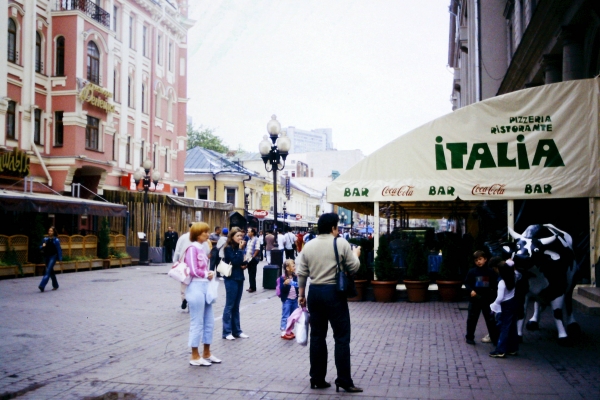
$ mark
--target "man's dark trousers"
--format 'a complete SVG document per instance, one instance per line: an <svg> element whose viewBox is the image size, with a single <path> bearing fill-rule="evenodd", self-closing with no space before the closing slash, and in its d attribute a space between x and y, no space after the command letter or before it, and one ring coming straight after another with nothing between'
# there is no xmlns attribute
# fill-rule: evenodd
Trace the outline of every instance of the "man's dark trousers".
<svg viewBox="0 0 600 400"><path fill-rule="evenodd" d="M255 256L248 264L247 270L248 270L249 285L249 289L255 291L256 289L256 280L257 268L258 260Z"/></svg>
<svg viewBox="0 0 600 400"><path fill-rule="evenodd" d="M165 261L166 263L170 263L173 262L172 256L173 257L174 248L169 246L165 246Z"/></svg>
<svg viewBox="0 0 600 400"><path fill-rule="evenodd" d="M345 387L354 385L351 376L350 347L351 327L349 311L347 300L336 292L335 285L318 285L312 284L310 288L307 304L310 315L310 371L311 383L318 384L323 383L326 378L328 353L326 340L329 322L331 323L335 345L334 357L337 371L337 377L335 383Z"/></svg>
<svg viewBox="0 0 600 400"><path fill-rule="evenodd" d="M491 315L490 302L483 297L470 298L467 319L467 330L466 339L473 340L480 313L483 315L490 337L493 343L497 343L499 333L494 319Z"/></svg>

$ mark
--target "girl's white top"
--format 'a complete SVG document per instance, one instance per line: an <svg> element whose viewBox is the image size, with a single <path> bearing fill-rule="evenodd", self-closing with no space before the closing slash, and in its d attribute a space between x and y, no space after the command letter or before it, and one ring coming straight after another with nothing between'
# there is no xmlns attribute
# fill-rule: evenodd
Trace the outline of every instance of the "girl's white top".
<svg viewBox="0 0 600 400"><path fill-rule="evenodd" d="M505 301L509 300L513 298L515 294L515 287L511 290L507 290L504 280L500 280L498 284L497 295L496 299L490 306L491 310L496 313L500 313L502 311L501 307L501 303Z"/></svg>

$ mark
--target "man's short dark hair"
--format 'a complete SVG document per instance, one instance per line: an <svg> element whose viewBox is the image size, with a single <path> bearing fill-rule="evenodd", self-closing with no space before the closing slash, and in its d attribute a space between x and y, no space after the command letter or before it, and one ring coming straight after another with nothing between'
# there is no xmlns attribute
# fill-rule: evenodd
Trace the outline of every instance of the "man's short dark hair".
<svg viewBox="0 0 600 400"><path fill-rule="evenodd" d="M325 234L332 233L332 229L338 225L339 220L339 216L335 213L324 213L319 217L317 225L319 234Z"/></svg>

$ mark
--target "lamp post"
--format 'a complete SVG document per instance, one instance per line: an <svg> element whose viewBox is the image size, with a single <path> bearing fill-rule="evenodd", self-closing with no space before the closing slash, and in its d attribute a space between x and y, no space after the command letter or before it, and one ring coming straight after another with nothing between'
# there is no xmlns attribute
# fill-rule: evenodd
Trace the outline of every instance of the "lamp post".
<svg viewBox="0 0 600 400"><path fill-rule="evenodd" d="M277 209L277 171L282 171L285 166L285 161L291 146L291 142L285 133L280 134L281 127L274 114L267 125L267 130L270 136L270 139L265 135L259 145L259 151L267 172L273 172L274 213L274 229L277 229L278 216Z"/></svg>
<svg viewBox="0 0 600 400"><path fill-rule="evenodd" d="M144 232L145 236L144 240L140 242L140 259L139 261L141 265L148 265L148 243L147 239L148 225L148 221L146 215L148 200L148 191L156 191L156 187L162 175L156 169L150 176L150 170L154 164L148 159L142 163L142 169L138 169L133 175L136 187L142 182L144 187L140 191L144 191L144 213L143 217L144 221ZM157 238L157 247L160 247L160 213L157 218L158 221ZM150 189L151 182L154 183L154 190ZM159 207L157 209L159 214Z"/></svg>

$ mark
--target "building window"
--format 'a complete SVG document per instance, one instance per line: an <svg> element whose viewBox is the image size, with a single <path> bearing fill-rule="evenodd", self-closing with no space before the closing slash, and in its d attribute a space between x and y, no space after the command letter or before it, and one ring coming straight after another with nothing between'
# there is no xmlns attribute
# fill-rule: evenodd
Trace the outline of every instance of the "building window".
<svg viewBox="0 0 600 400"><path fill-rule="evenodd" d="M165 169L164 167L165 173L167 173L169 172L169 149L168 147L165 151Z"/></svg>
<svg viewBox="0 0 600 400"><path fill-rule="evenodd" d="M134 18L135 17L131 16L129 18L129 47L132 49L134 49Z"/></svg>
<svg viewBox="0 0 600 400"><path fill-rule="evenodd" d="M158 35L157 42L157 61L158 65L162 65L161 55L162 41L162 36L160 35Z"/></svg>
<svg viewBox="0 0 600 400"><path fill-rule="evenodd" d="M117 32L118 20L117 16L118 12L118 8L117 6L113 6L113 16L112 20L113 26L113 31Z"/></svg>
<svg viewBox="0 0 600 400"><path fill-rule="evenodd" d="M141 167L144 161L144 151L145 143L142 139L140 149L140 165Z"/></svg>
<svg viewBox="0 0 600 400"><path fill-rule="evenodd" d="M43 73L42 49L42 40L41 36L39 32L36 32L35 63L35 71L39 73Z"/></svg>
<svg viewBox="0 0 600 400"><path fill-rule="evenodd" d="M63 118L63 111L59 111L55 112L55 138L54 145L57 146L62 146L63 144L64 131Z"/></svg>
<svg viewBox="0 0 600 400"><path fill-rule="evenodd" d="M87 80L92 83L100 85L99 75L100 67L99 52L98 48L95 43L90 41L87 47Z"/></svg>
<svg viewBox="0 0 600 400"><path fill-rule="evenodd" d="M117 147L117 137L118 135L116 131L113 135L112 152L112 160L115 161L116 161Z"/></svg>
<svg viewBox="0 0 600 400"><path fill-rule="evenodd" d="M65 48L65 38L61 36L61 37L57 38L56 45L56 76L64 76L65 74L64 70Z"/></svg>
<svg viewBox="0 0 600 400"><path fill-rule="evenodd" d="M233 204L235 207L236 203L236 193L237 189L235 188L226 188L226 203Z"/></svg>
<svg viewBox="0 0 600 400"><path fill-rule="evenodd" d="M153 168L156 169L157 167L157 155L158 147L155 143L154 145L153 152Z"/></svg>
<svg viewBox="0 0 600 400"><path fill-rule="evenodd" d="M172 60L173 56L172 51L173 53L173 46L172 42L169 42L168 49L168 69L169 71L173 71L173 65Z"/></svg>
<svg viewBox="0 0 600 400"><path fill-rule="evenodd" d="M130 159L131 151L131 137L129 136L127 137L126 148L126 163L129 164L131 163Z"/></svg>
<svg viewBox="0 0 600 400"><path fill-rule="evenodd" d="M146 107L147 103L146 98L146 85L144 84L142 84L141 93L141 98L142 102L141 106L141 110L143 113L147 113L147 109Z"/></svg>
<svg viewBox="0 0 600 400"><path fill-rule="evenodd" d="M42 110L38 108L37 107L34 111L34 143L40 145L41 143L41 112Z"/></svg>
<svg viewBox="0 0 600 400"><path fill-rule="evenodd" d="M146 25L144 25L143 28L143 55L147 57L148 55L147 35L147 30L148 30Z"/></svg>
<svg viewBox="0 0 600 400"><path fill-rule="evenodd" d="M119 76L117 71L116 68L113 72L113 98L115 102L120 102L120 96L118 96L118 90L117 92L118 84L118 76Z"/></svg>
<svg viewBox="0 0 600 400"><path fill-rule="evenodd" d="M131 109L132 108L134 107L133 90L133 85L132 78L130 75L128 78L128 105Z"/></svg>
<svg viewBox="0 0 600 400"><path fill-rule="evenodd" d="M6 137L9 139L16 139L16 102L12 101L8 101L8 106L6 114Z"/></svg>
<svg viewBox="0 0 600 400"><path fill-rule="evenodd" d="M99 150L99 119L92 117L88 115L87 117L86 136L86 148L93 150Z"/></svg>
<svg viewBox="0 0 600 400"><path fill-rule="evenodd" d="M8 21L8 61L13 63L17 63L17 31L16 24L13 19L9 18Z"/></svg>
<svg viewBox="0 0 600 400"><path fill-rule="evenodd" d="M205 187L203 188L197 188L197 199L204 200L208 200L209 193L209 189Z"/></svg>

